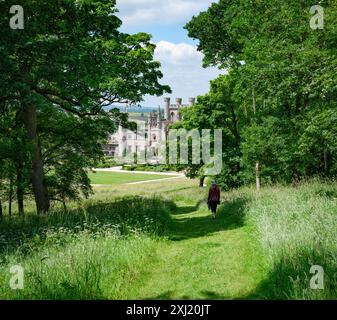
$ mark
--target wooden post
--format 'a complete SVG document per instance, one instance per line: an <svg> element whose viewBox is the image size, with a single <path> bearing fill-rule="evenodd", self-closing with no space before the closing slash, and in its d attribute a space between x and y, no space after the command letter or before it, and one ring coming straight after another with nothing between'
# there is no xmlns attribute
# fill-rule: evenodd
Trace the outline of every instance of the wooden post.
<svg viewBox="0 0 337 320"><path fill-rule="evenodd" d="M256 164L256 185L257 191L260 191L261 187L261 166L259 161L257 161Z"/></svg>

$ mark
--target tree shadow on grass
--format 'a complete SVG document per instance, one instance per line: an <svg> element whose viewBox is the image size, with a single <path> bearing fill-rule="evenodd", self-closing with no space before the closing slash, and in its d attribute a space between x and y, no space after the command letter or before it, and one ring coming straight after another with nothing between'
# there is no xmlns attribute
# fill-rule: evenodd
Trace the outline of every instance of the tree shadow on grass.
<svg viewBox="0 0 337 320"><path fill-rule="evenodd" d="M195 212L199 210L201 204L205 202L206 201L200 200L195 205L189 206L181 206L174 209L175 210L171 212L171 216L177 217L176 216L192 213Z"/></svg>
<svg viewBox="0 0 337 320"><path fill-rule="evenodd" d="M244 226L245 215L245 211L247 200L243 198L239 198L230 202L226 202L219 207L217 218L212 220L210 211L208 215L180 217L182 215L197 212L199 205L188 207L179 207L174 215L169 232L169 238L173 241L178 241L201 237L207 236L221 231L237 229Z"/></svg>

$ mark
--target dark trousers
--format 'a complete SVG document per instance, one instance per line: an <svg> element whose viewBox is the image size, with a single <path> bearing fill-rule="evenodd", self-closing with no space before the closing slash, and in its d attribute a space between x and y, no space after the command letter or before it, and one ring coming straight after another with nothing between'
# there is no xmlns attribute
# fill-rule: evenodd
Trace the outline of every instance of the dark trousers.
<svg viewBox="0 0 337 320"><path fill-rule="evenodd" d="M209 201L209 205L212 213L216 213L217 211L218 202L213 201Z"/></svg>

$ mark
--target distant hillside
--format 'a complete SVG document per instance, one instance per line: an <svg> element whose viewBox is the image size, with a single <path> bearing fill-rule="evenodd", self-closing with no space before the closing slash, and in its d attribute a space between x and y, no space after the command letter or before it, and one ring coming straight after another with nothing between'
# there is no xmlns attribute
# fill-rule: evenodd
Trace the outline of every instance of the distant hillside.
<svg viewBox="0 0 337 320"><path fill-rule="evenodd" d="M128 112L131 113L149 113L154 111L158 109L158 107L146 107L141 106L137 107L134 107L128 108ZM125 111L125 106L119 106L115 105L117 106L109 106L104 108L105 110L109 110L115 108L122 110L120 111Z"/></svg>

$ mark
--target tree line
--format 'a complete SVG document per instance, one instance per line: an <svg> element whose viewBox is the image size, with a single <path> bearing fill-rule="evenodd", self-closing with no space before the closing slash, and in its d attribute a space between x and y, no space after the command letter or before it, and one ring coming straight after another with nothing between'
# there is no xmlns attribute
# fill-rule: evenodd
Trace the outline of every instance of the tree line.
<svg viewBox="0 0 337 320"><path fill-rule="evenodd" d="M204 54L204 66L217 66L227 71L212 82L210 92L198 98L198 104L182 111L183 121L175 126L187 129L223 129L223 151L224 169L217 179L224 188L234 188L243 184L256 182L257 188L263 183L285 182L290 183L317 176L332 179L337 175L337 79L336 75L337 61L337 1L319 1L324 10L324 28L312 28L312 2L304 0L297 1L287 0L250 1L246 0L239 1L221 0L210 6L208 10L193 18L186 26L190 37L199 41L198 49ZM202 185L204 168L203 164L188 166L188 174L192 177L200 177Z"/></svg>

